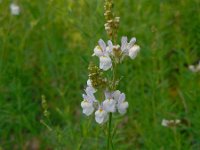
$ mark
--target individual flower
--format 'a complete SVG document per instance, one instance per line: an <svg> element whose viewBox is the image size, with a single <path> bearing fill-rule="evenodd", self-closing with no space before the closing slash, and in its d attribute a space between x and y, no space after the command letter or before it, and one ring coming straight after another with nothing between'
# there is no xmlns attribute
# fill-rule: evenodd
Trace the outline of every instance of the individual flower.
<svg viewBox="0 0 200 150"><path fill-rule="evenodd" d="M90 86L86 87L85 91L87 95L94 95L92 94L96 93L97 90L92 87L93 86Z"/></svg>
<svg viewBox="0 0 200 150"><path fill-rule="evenodd" d="M94 109L93 103L88 101L89 100L84 100L81 102L81 106L83 110L83 113L87 116L91 115L93 113Z"/></svg>
<svg viewBox="0 0 200 150"><path fill-rule="evenodd" d="M121 50L124 55L129 55L129 51L134 45L136 41L136 38L135 37L131 38L130 42L128 42L128 38L124 36L121 38Z"/></svg>
<svg viewBox="0 0 200 150"><path fill-rule="evenodd" d="M116 101L113 99L105 99L107 100L103 101L103 106L106 112L110 112L114 113L116 110Z"/></svg>
<svg viewBox="0 0 200 150"><path fill-rule="evenodd" d="M99 57L103 56L103 52L100 46L98 44L94 49L93 57L94 56L98 56Z"/></svg>
<svg viewBox="0 0 200 150"><path fill-rule="evenodd" d="M121 94L122 93L118 90L115 90L117 91L112 92L111 96L112 96L117 102L119 98Z"/></svg>
<svg viewBox="0 0 200 150"><path fill-rule="evenodd" d="M81 102L81 106L83 110L83 113L87 116L91 115L93 113L94 109L94 102L98 102L97 101L94 95L94 94L96 91L93 87L89 87L89 85L85 90L86 94L83 94L82 96L84 100Z"/></svg>
<svg viewBox="0 0 200 150"><path fill-rule="evenodd" d="M112 61L110 57L108 56L101 56L100 59L100 64L99 68L105 71L109 70L112 66Z"/></svg>
<svg viewBox="0 0 200 150"><path fill-rule="evenodd" d="M107 49L106 43L101 39L98 41L98 45L94 48L94 51L93 56L101 57L102 56L109 56Z"/></svg>
<svg viewBox="0 0 200 150"><path fill-rule="evenodd" d="M81 102L81 106L83 110L83 113L87 116L91 115L92 114L94 110L94 106L93 103L97 101L96 100L94 96L93 95L89 95L83 94L83 99L85 99Z"/></svg>
<svg viewBox="0 0 200 150"><path fill-rule="evenodd" d="M107 100L105 103L105 101L103 102L107 105L104 106L107 106L109 110L110 111L108 112L113 112L111 111L110 110L114 110L112 111L115 112L114 109L115 111L117 107L118 112L123 115L124 114L126 113L128 106L128 102L125 101L125 94L120 92L121 91L117 90L112 92L105 91L105 96ZM112 100L114 101L111 101Z"/></svg>
<svg viewBox="0 0 200 150"><path fill-rule="evenodd" d="M106 91L104 92L106 99L115 99L113 100L118 101L119 97L121 93L119 90L117 90L112 92Z"/></svg>
<svg viewBox="0 0 200 150"><path fill-rule="evenodd" d="M122 115L124 115L127 111L128 105L129 107L128 102L125 101L125 94L123 93L122 92L119 96L118 103L117 101L117 106L118 112Z"/></svg>
<svg viewBox="0 0 200 150"><path fill-rule="evenodd" d="M14 15L19 15L20 13L20 7L17 5L13 3L11 3L10 8L11 14Z"/></svg>
<svg viewBox="0 0 200 150"><path fill-rule="evenodd" d="M105 71L106 71L112 67L112 61L109 55L111 51L109 48L109 46L107 47L105 43L101 38L98 42L99 45L95 47L93 56L95 56L99 57L99 59L100 63L99 68Z"/></svg>
<svg viewBox="0 0 200 150"><path fill-rule="evenodd" d="M99 108L95 113L95 119L97 123L101 124L105 123L108 119L108 113L104 110L102 106L99 106Z"/></svg>

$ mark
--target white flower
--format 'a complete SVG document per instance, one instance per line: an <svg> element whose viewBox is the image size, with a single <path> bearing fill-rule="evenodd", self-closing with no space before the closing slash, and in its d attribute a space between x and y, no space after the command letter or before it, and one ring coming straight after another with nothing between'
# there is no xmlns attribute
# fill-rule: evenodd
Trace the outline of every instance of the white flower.
<svg viewBox="0 0 200 150"><path fill-rule="evenodd" d="M103 52L101 48L99 47L101 46L97 46L94 48L94 52L93 56L99 56L97 57L103 56Z"/></svg>
<svg viewBox="0 0 200 150"><path fill-rule="evenodd" d="M98 42L99 45L95 47L93 56L95 56L99 57L99 59L100 63L99 68L104 70L105 71L106 71L112 67L112 61L109 55L111 54L112 50L110 48L112 47L112 43L111 41L107 43L109 44L108 48L105 43L101 38Z"/></svg>
<svg viewBox="0 0 200 150"><path fill-rule="evenodd" d="M112 67L112 61L110 57L108 56L101 56L100 59L100 67L99 65L100 69L104 69L102 70L106 71Z"/></svg>
<svg viewBox="0 0 200 150"><path fill-rule="evenodd" d="M128 102L125 101L125 94L123 93L121 93L118 100L117 106L118 112L122 115L126 113L128 106Z"/></svg>
<svg viewBox="0 0 200 150"><path fill-rule="evenodd" d="M112 94L112 96L117 102L119 98L121 94L122 93L118 90L114 91Z"/></svg>
<svg viewBox="0 0 200 150"><path fill-rule="evenodd" d="M200 72L200 60L199 62L196 66L194 65L189 65L189 67L188 67L190 71L194 72L195 73Z"/></svg>
<svg viewBox="0 0 200 150"><path fill-rule="evenodd" d="M81 106L83 110L83 113L87 116L91 115L92 114L94 110L93 103L90 102L86 100L84 100L81 102Z"/></svg>
<svg viewBox="0 0 200 150"><path fill-rule="evenodd" d="M163 119L161 123L162 126L169 127L175 126L181 123L182 122L178 119L174 120L169 120Z"/></svg>
<svg viewBox="0 0 200 150"><path fill-rule="evenodd" d="M113 100L118 101L119 97L121 93L119 90L115 90L117 91L111 92L106 91L104 92L106 99L115 99Z"/></svg>
<svg viewBox="0 0 200 150"><path fill-rule="evenodd" d="M103 101L103 106L106 112L113 112L113 114L116 110L116 101L112 99L105 99L107 100Z"/></svg>
<svg viewBox="0 0 200 150"><path fill-rule="evenodd" d="M95 119L97 123L101 124L105 123L108 119L108 114L102 107L98 107L100 108L95 112Z"/></svg>
<svg viewBox="0 0 200 150"><path fill-rule="evenodd" d="M134 37L131 39L129 43L128 42L128 38L124 36L123 36L121 40L121 49L124 54L127 55L129 54L129 49L131 49L135 43L136 42L136 38Z"/></svg>
<svg viewBox="0 0 200 150"><path fill-rule="evenodd" d="M20 13L20 7L17 5L13 3L10 5L11 14L14 15L19 15Z"/></svg>
<svg viewBox="0 0 200 150"><path fill-rule="evenodd" d="M87 95L93 95L97 90L92 87L93 86L90 86L86 87L85 91Z"/></svg>
<svg viewBox="0 0 200 150"><path fill-rule="evenodd" d="M91 115L93 113L94 109L93 103L98 101L96 99L94 95L94 93L97 91L92 87L87 87L85 90L86 94L83 94L82 96L84 100L81 102L81 106L83 110L83 113L87 116Z"/></svg>
<svg viewBox="0 0 200 150"><path fill-rule="evenodd" d="M97 57L105 56L109 56L108 51L107 53L107 48L105 43L101 38L98 42L99 45L94 48L94 52L93 56L99 56Z"/></svg>
<svg viewBox="0 0 200 150"><path fill-rule="evenodd" d="M93 57L94 56L98 56L99 57L104 56L108 56L107 49L106 51L107 48L105 43L101 38L98 42L99 46L98 44L94 49Z"/></svg>
<svg viewBox="0 0 200 150"><path fill-rule="evenodd" d="M134 45L130 50L129 48L129 55L131 59L133 59L138 55L136 54L140 51L140 47L138 45Z"/></svg>
<svg viewBox="0 0 200 150"><path fill-rule="evenodd" d="M168 125L168 123L169 121L165 119L163 119L161 123L161 125L167 127Z"/></svg>
<svg viewBox="0 0 200 150"><path fill-rule="evenodd" d="M105 108L106 111L108 109L109 111L107 112L114 112L114 108L118 107L117 108L118 112L123 115L124 114L126 113L128 106L128 102L125 101L125 94L120 92L121 91L117 90L113 92L111 92L105 91L105 96L107 100L108 101L104 101L103 105ZM109 103L108 104L109 100L108 102L109 99L114 100L112 101ZM112 104L111 106L111 102L113 102ZM115 103L115 107L113 106ZM107 106L108 108L105 107Z"/></svg>

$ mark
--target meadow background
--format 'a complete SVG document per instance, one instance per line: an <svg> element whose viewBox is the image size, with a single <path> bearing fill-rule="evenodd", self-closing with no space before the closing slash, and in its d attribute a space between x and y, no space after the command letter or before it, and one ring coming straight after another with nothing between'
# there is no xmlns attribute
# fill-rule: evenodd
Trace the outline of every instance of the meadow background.
<svg viewBox="0 0 200 150"><path fill-rule="evenodd" d="M82 100L81 96L88 77L87 69L94 48L100 38L107 40L106 32L104 30L103 0L24 0L16 1L22 10L19 16L11 16L9 8L11 1L7 0L0 0L0 7L0 150L22 149L33 150L41 149L90 150L105 149L106 141L102 127L95 122L93 117L87 118L82 114L80 104ZM118 123L114 143L116 149L123 150L200 150L200 74L191 72L187 66L191 64L197 64L200 59L200 0L115 0L115 12L121 19L119 33L119 37L126 35L130 38L136 36L137 42L141 47L141 52L135 60L127 60L120 68L121 75L124 76L119 89L126 93L129 104L128 113L123 117L116 117L114 123ZM174 132L169 128L160 125L163 118L170 119L181 119L181 123ZM41 103L41 96L45 94L50 114L50 120L44 118ZM41 123L41 119L52 128L52 132Z"/></svg>

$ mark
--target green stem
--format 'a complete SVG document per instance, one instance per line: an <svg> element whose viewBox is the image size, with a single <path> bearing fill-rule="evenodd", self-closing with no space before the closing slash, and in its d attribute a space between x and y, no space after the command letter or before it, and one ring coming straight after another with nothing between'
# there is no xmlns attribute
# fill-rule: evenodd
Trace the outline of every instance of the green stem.
<svg viewBox="0 0 200 150"><path fill-rule="evenodd" d="M114 150L114 146L113 145L111 131L112 133L112 113L109 113L109 117L108 128L108 133L107 146L107 150L111 149L110 148L110 144L112 149L113 150ZM115 83L116 81L116 65L114 62L113 67L113 72L112 87L113 92L114 91L116 87Z"/></svg>
<svg viewBox="0 0 200 150"><path fill-rule="evenodd" d="M111 126L112 128L112 113L109 113L109 117L108 128L108 133L107 146L107 150L111 149L110 148L110 144L112 149L113 150L114 150L114 146L113 145L111 133L112 129Z"/></svg>
<svg viewBox="0 0 200 150"><path fill-rule="evenodd" d="M179 137L177 132L177 128L175 127L173 127L173 129L174 137L177 149L177 150L181 150L181 146Z"/></svg>

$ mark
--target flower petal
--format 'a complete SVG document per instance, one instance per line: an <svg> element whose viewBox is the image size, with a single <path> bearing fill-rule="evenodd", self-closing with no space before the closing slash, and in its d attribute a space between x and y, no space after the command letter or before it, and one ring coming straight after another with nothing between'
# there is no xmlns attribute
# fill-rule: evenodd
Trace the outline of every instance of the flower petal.
<svg viewBox="0 0 200 150"><path fill-rule="evenodd" d="M119 98L121 93L119 90L114 91L112 94L112 96L117 102Z"/></svg>
<svg viewBox="0 0 200 150"><path fill-rule="evenodd" d="M129 49L133 47L136 41L136 39L137 38L133 37L128 44L127 49Z"/></svg>
<svg viewBox="0 0 200 150"><path fill-rule="evenodd" d="M108 47L106 51L110 54L112 53L113 48L113 44L111 40L109 40L108 43Z"/></svg>
<svg viewBox="0 0 200 150"><path fill-rule="evenodd" d="M81 106L83 110L83 113L87 116L91 115L93 113L94 109L93 104L89 102L86 100L85 100L81 102Z"/></svg>
<svg viewBox="0 0 200 150"><path fill-rule="evenodd" d="M134 45L129 51L129 55L131 59L133 59L138 55L136 54L140 51L140 47L138 45Z"/></svg>
<svg viewBox="0 0 200 150"><path fill-rule="evenodd" d="M127 41L128 40L126 36L123 36L121 39L121 48L122 52L126 50L127 44L128 44Z"/></svg>
<svg viewBox="0 0 200 150"><path fill-rule="evenodd" d="M119 97L118 102L120 103L124 102L126 97L124 93L121 93Z"/></svg>
<svg viewBox="0 0 200 150"><path fill-rule="evenodd" d="M112 67L112 61L110 57L103 56L101 57L100 58L100 69L104 70L105 71L106 71Z"/></svg>
<svg viewBox="0 0 200 150"><path fill-rule="evenodd" d="M93 56L99 56L97 57L103 56L103 52L101 48L98 46L97 45L94 49L94 53Z"/></svg>
<svg viewBox="0 0 200 150"><path fill-rule="evenodd" d="M106 111L100 108L101 109L98 109L95 113L95 119L97 123L101 124L105 123L108 119L108 115Z"/></svg>
<svg viewBox="0 0 200 150"><path fill-rule="evenodd" d="M106 112L115 112L116 110L116 101L112 99L105 99L107 100L103 101L103 107Z"/></svg>
<svg viewBox="0 0 200 150"><path fill-rule="evenodd" d="M104 53L106 50L106 44L105 43L101 38L98 42L98 43Z"/></svg>
<svg viewBox="0 0 200 150"><path fill-rule="evenodd" d="M128 102L121 102L123 103L118 103L117 108L118 108L118 112L122 115L126 113L128 106Z"/></svg>

